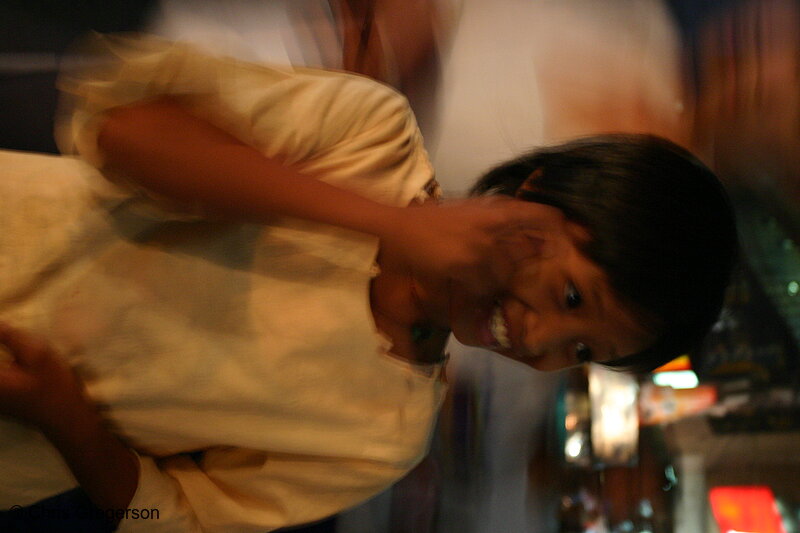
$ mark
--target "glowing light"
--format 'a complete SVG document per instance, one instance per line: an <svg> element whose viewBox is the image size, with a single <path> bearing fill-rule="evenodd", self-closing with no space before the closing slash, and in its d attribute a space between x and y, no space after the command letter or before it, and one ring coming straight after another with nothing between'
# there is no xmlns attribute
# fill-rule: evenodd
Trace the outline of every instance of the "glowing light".
<svg viewBox="0 0 800 533"><path fill-rule="evenodd" d="M720 530L729 533L785 533L781 518L778 512L774 495L771 489L767 486L729 486L727 487L714 487L709 492L709 497L712 513Z"/></svg>
<svg viewBox="0 0 800 533"><path fill-rule="evenodd" d="M630 464L636 457L639 430L638 403L638 382L630 375L605 369L598 365L591 365L589 379L589 387L591 407L591 451L596 461L606 465L619 465Z"/></svg>
<svg viewBox="0 0 800 533"><path fill-rule="evenodd" d="M690 359L688 355L682 355L669 362L653 371L653 373L672 371L685 370L691 370L691 363Z"/></svg>
<svg viewBox="0 0 800 533"><path fill-rule="evenodd" d="M575 433L568 438L565 447L565 452L569 457L576 458L580 456L583 449L584 439L583 435L580 433Z"/></svg>
<svg viewBox="0 0 800 533"><path fill-rule="evenodd" d="M578 416L573 413L569 413L565 418L565 428L567 431L571 431L575 429L577 425L578 421Z"/></svg>
<svg viewBox="0 0 800 533"><path fill-rule="evenodd" d="M800 291L800 284L796 281L791 281L788 285L787 290L790 296L796 296Z"/></svg>
<svg viewBox="0 0 800 533"><path fill-rule="evenodd" d="M686 371L663 372L653 375L653 382L659 386L667 386L676 389L688 389L695 388L699 385L699 380L694 372L690 370L684 370Z"/></svg>

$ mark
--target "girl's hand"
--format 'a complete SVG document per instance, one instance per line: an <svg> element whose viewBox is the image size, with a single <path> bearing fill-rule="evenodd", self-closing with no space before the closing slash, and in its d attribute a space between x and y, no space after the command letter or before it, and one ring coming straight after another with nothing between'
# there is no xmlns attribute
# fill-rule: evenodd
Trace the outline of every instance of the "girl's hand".
<svg viewBox="0 0 800 533"><path fill-rule="evenodd" d="M0 323L0 342L14 358L10 363L0 363L0 415L6 415L39 428L58 450L75 477L97 507L102 510L118 510L127 508L138 486L139 462L135 454L108 430L92 404L85 395L80 381L49 345L29 334ZM120 519L115 515L114 524Z"/></svg>
<svg viewBox="0 0 800 533"><path fill-rule="evenodd" d="M0 362L0 414L4 415L35 426L47 433L58 430L66 424L75 413L82 413L91 408L84 394L82 385L71 370L45 342L25 332L0 323L0 343L11 355L13 360L6 363Z"/></svg>
<svg viewBox="0 0 800 533"><path fill-rule="evenodd" d="M421 273L460 282L468 289L479 295L491 295L504 288L514 271L515 263L542 253L547 233L563 230L564 218L560 210L545 205L498 197L472 199L436 205L430 204L403 209L400 219L392 227L391 233L383 238L386 245L394 248L412 268Z"/></svg>

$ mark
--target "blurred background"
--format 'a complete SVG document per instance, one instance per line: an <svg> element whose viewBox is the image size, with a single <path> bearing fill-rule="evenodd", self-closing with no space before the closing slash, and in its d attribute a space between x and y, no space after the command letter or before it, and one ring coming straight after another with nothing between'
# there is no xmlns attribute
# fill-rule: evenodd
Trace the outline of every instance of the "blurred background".
<svg viewBox="0 0 800 533"><path fill-rule="evenodd" d="M80 60L69 48L85 32L143 31L195 43L213 52L259 62L288 63L349 70L375 77L405 93L414 107L441 185L449 196L462 195L487 168L533 147L591 133L617 131L657 133L689 148L717 171L734 197L744 253L724 311L701 351L684 356L648 376L625 377L592 367L542 374L482 351L450 343L449 392L429 458L391 490L330 520L295 531L351 533L502 533L506 532L791 533L800 531L800 374L797 349L800 338L800 5L796 0L99 0L75 1L5 0L0 6L0 148L55 153L51 126L57 105L57 70Z"/></svg>

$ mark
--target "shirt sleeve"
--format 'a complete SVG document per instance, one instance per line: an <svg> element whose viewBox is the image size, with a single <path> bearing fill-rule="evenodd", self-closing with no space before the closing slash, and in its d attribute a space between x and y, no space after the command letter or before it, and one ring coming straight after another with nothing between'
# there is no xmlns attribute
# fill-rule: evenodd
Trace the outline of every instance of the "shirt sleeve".
<svg viewBox="0 0 800 533"><path fill-rule="evenodd" d="M140 455L140 475L139 486L119 526L118 532L262 533L283 527L318 520L355 505L384 490L414 466L385 464L366 460L273 454L236 448L216 448L197 455L185 454L158 460Z"/></svg>
<svg viewBox="0 0 800 533"><path fill-rule="evenodd" d="M64 72L59 81L62 98L56 130L57 141L63 153L78 154L98 168L103 168L103 158L96 141L103 117L110 109L165 95L179 96L190 111L259 150L268 157L276 157L337 186L353 190L384 203L406 206L433 175L414 116L405 97L391 88L364 77L339 72L290 66L256 64L207 54L184 43L176 43L152 37L129 37L114 35L95 35L85 47L88 67Z"/></svg>

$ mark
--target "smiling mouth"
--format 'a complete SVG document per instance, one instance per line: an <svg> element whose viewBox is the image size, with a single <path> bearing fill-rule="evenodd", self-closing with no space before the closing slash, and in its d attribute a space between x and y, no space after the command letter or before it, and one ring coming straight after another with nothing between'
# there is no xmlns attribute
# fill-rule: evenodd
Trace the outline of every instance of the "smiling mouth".
<svg viewBox="0 0 800 533"><path fill-rule="evenodd" d="M496 302L494 306L489 310L484 312L482 317L478 319L477 326L477 330L479 341L484 347L494 350L507 350L513 347L509 337L509 330L507 321L502 307L500 303Z"/></svg>
<svg viewBox="0 0 800 533"><path fill-rule="evenodd" d="M491 315L489 326L490 331L496 342L496 343L500 348L507 349L511 348L511 344L508 335L508 326L501 306L498 303L494 308Z"/></svg>

